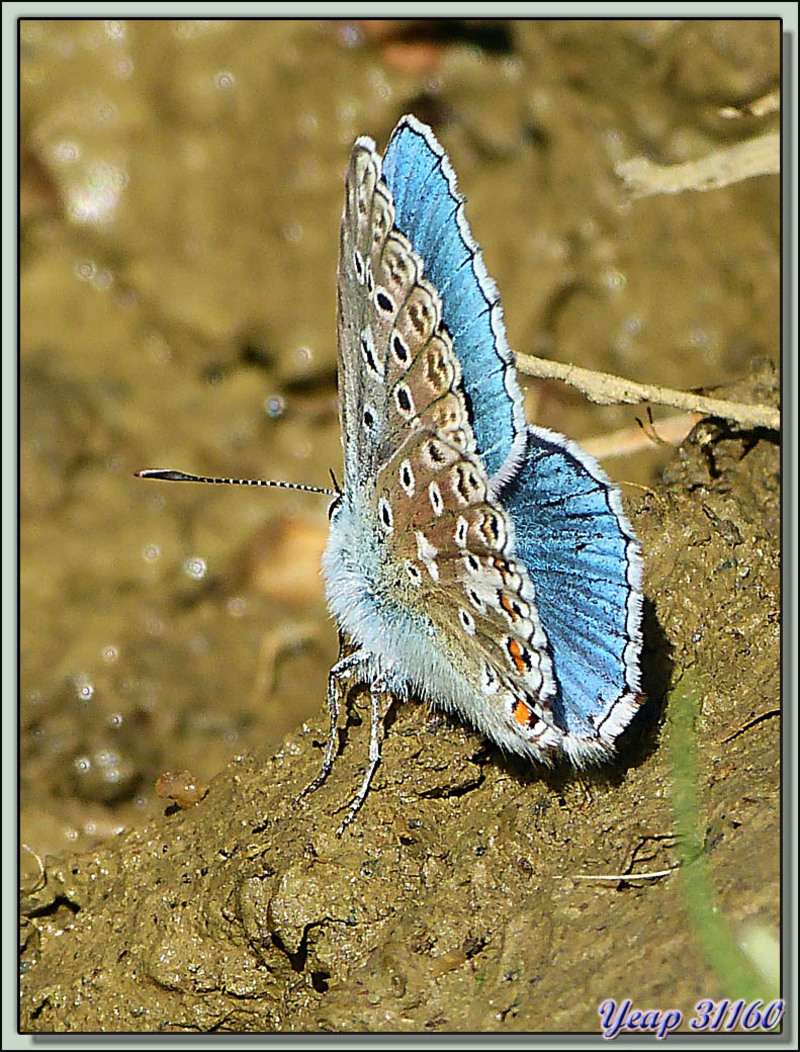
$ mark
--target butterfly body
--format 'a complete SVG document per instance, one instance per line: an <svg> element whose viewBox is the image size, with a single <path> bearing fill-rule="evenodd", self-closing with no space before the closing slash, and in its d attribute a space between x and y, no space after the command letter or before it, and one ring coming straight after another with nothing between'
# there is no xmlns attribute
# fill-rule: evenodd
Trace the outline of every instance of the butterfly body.
<svg viewBox="0 0 800 1052"><path fill-rule="evenodd" d="M505 750L547 763L563 753L578 765L607 757L638 705L641 634L641 563L639 548L617 492L595 461L564 437L526 424L511 352L506 343L498 297L467 226L451 166L431 131L411 116L399 122L382 159L369 138L356 142L348 171L340 248L338 322L344 485L332 511L330 536L323 563L329 606L356 651L332 670L328 704L335 724L342 679L352 676L371 687L374 696L420 696L434 705L462 716ZM379 756L379 727L373 726L370 769L355 805L360 805ZM330 740L321 779L334 759ZM380 719L378 702L373 703L373 724Z"/></svg>

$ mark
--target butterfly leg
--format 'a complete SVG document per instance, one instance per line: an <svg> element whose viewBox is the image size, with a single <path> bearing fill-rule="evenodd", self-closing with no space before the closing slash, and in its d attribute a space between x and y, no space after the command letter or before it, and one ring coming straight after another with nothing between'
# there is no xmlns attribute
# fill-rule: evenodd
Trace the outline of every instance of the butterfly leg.
<svg viewBox="0 0 800 1052"><path fill-rule="evenodd" d="M330 721L328 738L320 771L316 778L299 793L295 802L299 801L319 788L326 780L333 766L338 742L338 722L340 711L340 701L345 691L344 683L358 667L362 659L361 651L356 651L336 663L329 673L327 697Z"/></svg>
<svg viewBox="0 0 800 1052"><path fill-rule="evenodd" d="M337 836L341 836L344 830L352 821L366 799L373 776L381 760L381 746L385 731L385 721L395 699L382 682L378 681L372 684L370 690L371 717L369 759L367 768L359 790L349 805L344 818L337 831Z"/></svg>

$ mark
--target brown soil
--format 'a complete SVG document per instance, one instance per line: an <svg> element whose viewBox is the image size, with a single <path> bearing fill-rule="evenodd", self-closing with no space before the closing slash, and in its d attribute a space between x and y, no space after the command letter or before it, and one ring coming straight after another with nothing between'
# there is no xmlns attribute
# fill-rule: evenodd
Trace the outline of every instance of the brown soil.
<svg viewBox="0 0 800 1052"><path fill-rule="evenodd" d="M700 819L722 918L739 942L753 926L777 939L780 913L779 451L773 437L703 421L685 444L605 463L615 477L648 484L649 494L627 487L626 502L645 549L648 704L626 737L617 767L584 777L509 764L467 730L407 704L390 727L376 784L354 826L337 840L335 811L351 797L367 754L364 695L355 695L344 748L327 786L295 808L292 799L315 774L325 733L324 687L337 648L316 570L327 527L325 502L308 495L172 486L134 480L133 470L160 466L324 484L341 467L335 388L335 269L343 173L354 137L370 133L381 146L404 111L434 123L469 199L468 217L502 295L511 346L650 382L776 404L779 331L779 184L773 175L714 191L627 201L613 164L642 153L663 164L681 162L768 129L778 118L720 117L779 84L778 22L525 22L370 28L365 36L336 22L22 22L20 811L22 839L22 1028L26 1031L598 1031L598 1005L607 997L690 1012L699 997L736 997L703 957L680 877L604 884L575 881L576 875L667 869L676 862L669 767L670 701L688 674L699 688ZM641 409L591 406L559 384L529 386L529 417L579 440L633 424ZM159 774L184 770L209 793L184 811L156 796Z"/></svg>

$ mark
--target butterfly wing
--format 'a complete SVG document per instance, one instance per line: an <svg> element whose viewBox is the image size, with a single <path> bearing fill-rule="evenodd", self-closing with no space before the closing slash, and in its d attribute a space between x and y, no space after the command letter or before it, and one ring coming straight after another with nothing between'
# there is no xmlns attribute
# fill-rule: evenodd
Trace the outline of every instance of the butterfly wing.
<svg viewBox="0 0 800 1052"><path fill-rule="evenodd" d="M551 702L555 721L566 731L563 746L577 762L603 752L628 723L639 702L642 602L642 565L640 547L622 507L620 495L595 460L563 436L531 426L524 464L503 490L503 505L515 524L516 553L529 572L536 591L538 608L547 632L558 692Z"/></svg>
<svg viewBox="0 0 800 1052"><path fill-rule="evenodd" d="M477 449L495 489L509 474L524 452L527 427L511 351L507 342L498 292L488 275L480 251L469 230L464 213L464 199L458 191L455 174L444 151L429 129L410 115L402 118L392 135L383 160L383 177L393 197L396 227L405 234L424 263L425 275L439 293L443 322L451 336L461 365L464 396L472 406L472 421Z"/></svg>
<svg viewBox="0 0 800 1052"><path fill-rule="evenodd" d="M437 330L441 322L441 306L434 287L422 279L423 268L419 255L411 251L410 242L396 229L393 197L381 175L381 160L371 140L363 138L355 144L346 181L346 202L341 231L338 294L339 372L342 407L342 432L345 449L345 489L365 496L374 489L376 467L388 458L402 439L402 430L417 426L414 406L408 402L407 375L416 379L425 405L437 404L432 421L462 448L475 448L474 438L459 427L467 415L458 360L442 346Z"/></svg>
<svg viewBox="0 0 800 1052"><path fill-rule="evenodd" d="M402 692L409 686L441 705L457 710L505 748L546 760L560 747L579 763L606 752L635 709L641 632L640 559L616 492L596 465L564 438L522 424L521 400L494 290L467 226L449 163L431 132L412 118L401 120L382 163L370 139L357 141L348 173L340 257L339 326L345 485L325 559L329 601L341 624L369 656L368 671Z"/></svg>
<svg viewBox="0 0 800 1052"><path fill-rule="evenodd" d="M622 508L620 494L595 461L563 436L524 424L512 354L507 345L497 292L466 222L463 201L446 154L429 129L410 116L400 121L390 140L383 163L383 177L393 192L397 226L406 233L425 265L425 275L439 293L443 320L451 336L462 376L478 453L514 527L514 553L531 577L553 664L557 690L551 701L554 722L565 732L562 747L578 761L604 752L631 717L638 704L642 597L640 548Z"/></svg>
<svg viewBox="0 0 800 1052"><path fill-rule="evenodd" d="M380 176L380 159L371 140L364 137L355 142L346 179L345 205L341 225L338 280L337 286L338 366L342 440L345 454L344 492L360 495L374 477L374 467L378 452L376 437L383 415L386 392L380 368L374 356L372 332L374 312L373 252L376 237L380 253L383 238L391 229L392 219L389 212L383 210L385 195L378 191Z"/></svg>

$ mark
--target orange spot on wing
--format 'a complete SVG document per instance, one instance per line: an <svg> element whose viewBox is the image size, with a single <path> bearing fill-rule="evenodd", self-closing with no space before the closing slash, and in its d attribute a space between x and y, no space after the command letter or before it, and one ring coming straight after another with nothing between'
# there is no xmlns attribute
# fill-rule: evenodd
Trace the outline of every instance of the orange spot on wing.
<svg viewBox="0 0 800 1052"><path fill-rule="evenodd" d="M513 710L513 715L516 722L522 725L527 725L531 722L532 713L530 709L523 701L518 699L515 703Z"/></svg>
<svg viewBox="0 0 800 1052"><path fill-rule="evenodd" d="M525 652L516 639L509 639L507 649L519 673L523 674L528 671L529 663Z"/></svg>

